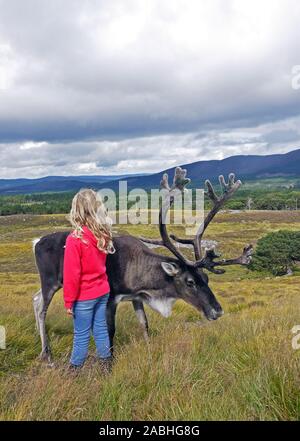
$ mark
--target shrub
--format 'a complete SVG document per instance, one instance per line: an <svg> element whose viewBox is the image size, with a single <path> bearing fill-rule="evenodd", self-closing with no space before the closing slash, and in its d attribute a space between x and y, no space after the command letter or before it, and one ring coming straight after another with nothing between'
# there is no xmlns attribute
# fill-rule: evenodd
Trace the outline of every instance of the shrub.
<svg viewBox="0 0 300 441"><path fill-rule="evenodd" d="M263 271L267 271L277 276L286 274L295 266L295 262L300 260L300 232L282 230L270 233L258 240L257 245L250 268L254 270Z"/></svg>

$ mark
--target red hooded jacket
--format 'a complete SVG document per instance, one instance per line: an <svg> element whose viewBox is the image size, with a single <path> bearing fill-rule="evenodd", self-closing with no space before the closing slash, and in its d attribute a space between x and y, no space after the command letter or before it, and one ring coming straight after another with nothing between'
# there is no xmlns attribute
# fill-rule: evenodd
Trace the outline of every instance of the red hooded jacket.
<svg viewBox="0 0 300 441"><path fill-rule="evenodd" d="M68 309L72 308L74 302L94 299L110 292L110 288L106 272L106 260L107 254L97 248L97 240L93 233L84 225L83 230L82 238L77 238L71 232L67 238L65 249L63 275L63 287L65 307Z"/></svg>

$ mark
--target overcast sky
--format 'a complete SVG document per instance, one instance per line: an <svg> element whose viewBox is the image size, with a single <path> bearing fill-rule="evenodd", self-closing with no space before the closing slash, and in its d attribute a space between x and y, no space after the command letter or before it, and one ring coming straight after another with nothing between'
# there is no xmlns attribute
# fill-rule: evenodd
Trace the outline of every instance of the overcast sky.
<svg viewBox="0 0 300 441"><path fill-rule="evenodd" d="M155 172L173 165L207 159L219 159L236 154L257 154L286 152L300 147L300 91L292 88L292 67L300 64L300 0L115 0L0 0L0 178L37 177L48 175L111 174Z"/></svg>

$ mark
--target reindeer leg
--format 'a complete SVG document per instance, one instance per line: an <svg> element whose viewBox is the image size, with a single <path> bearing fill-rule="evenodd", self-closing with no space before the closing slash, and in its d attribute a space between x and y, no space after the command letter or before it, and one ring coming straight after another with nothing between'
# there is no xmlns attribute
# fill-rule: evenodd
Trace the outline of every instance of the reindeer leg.
<svg viewBox="0 0 300 441"><path fill-rule="evenodd" d="M42 346L42 350L40 356L41 361L46 361L50 364L52 364L52 358L50 346L48 340L46 329L46 325L45 324L47 311L53 297L59 288L60 287L56 286L46 290L41 290L42 295L40 297L38 302L36 299L36 305L35 305L38 323L38 327L40 335ZM36 296L34 300L35 302Z"/></svg>
<svg viewBox="0 0 300 441"><path fill-rule="evenodd" d="M117 303L115 302L115 298L112 296L110 296L107 303L106 316L107 323L110 342L111 355L112 354L113 356L113 343L115 332L115 314L116 316Z"/></svg>
<svg viewBox="0 0 300 441"><path fill-rule="evenodd" d="M33 306L35 317L36 325L36 329L39 334L40 334L40 330L39 323L38 314L40 302L42 301L42 291L41 289L36 293L34 294L33 299Z"/></svg>
<svg viewBox="0 0 300 441"><path fill-rule="evenodd" d="M149 341L149 330L147 317L144 308L143 303L142 301L134 300L132 302L138 320L142 327L144 339L147 341Z"/></svg>

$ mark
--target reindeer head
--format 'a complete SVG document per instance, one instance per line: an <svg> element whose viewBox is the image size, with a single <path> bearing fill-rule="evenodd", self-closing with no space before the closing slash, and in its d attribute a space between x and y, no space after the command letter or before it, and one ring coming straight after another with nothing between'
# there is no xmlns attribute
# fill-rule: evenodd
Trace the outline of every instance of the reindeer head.
<svg viewBox="0 0 300 441"><path fill-rule="evenodd" d="M203 235L207 227L217 213L241 185L241 181L235 181L235 174L230 174L227 184L223 176L218 177L222 191L221 196L217 196L210 181L206 181L207 192L205 194L212 202L212 208L206 215L203 223L199 228L194 238L190 239L182 239L170 234L169 237L166 226L166 218L169 208L173 205L175 192L183 192L190 179L186 178L186 171L177 166L171 188L168 183L168 175L165 173L161 182L161 187L166 190L166 196L163 201L159 214L159 229L162 240L156 240L141 238L144 242L166 247L178 260L173 259L169 261L162 262L161 266L167 277L172 277L175 290L174 298L181 298L203 312L208 320L214 320L223 315L223 310L210 288L208 284L208 276L203 270L207 270L216 274L221 274L225 272L224 269L217 269L216 267L236 264L243 265L247 265L250 263L253 245L249 245L245 247L241 256L235 259L223 260L216 260L221 256L216 253L214 248L210 249L206 249L203 254L201 243ZM195 260L190 260L186 258L175 244L175 241L178 245L183 244L192 246L194 251Z"/></svg>
<svg viewBox="0 0 300 441"><path fill-rule="evenodd" d="M168 277L172 277L173 281L172 285L173 291L170 295L177 299L181 299L192 305L198 310L204 312L205 316L208 320L215 320L224 314L222 308L208 285L208 277L204 272L199 269L188 266L179 261L180 262L162 262L161 266Z"/></svg>

